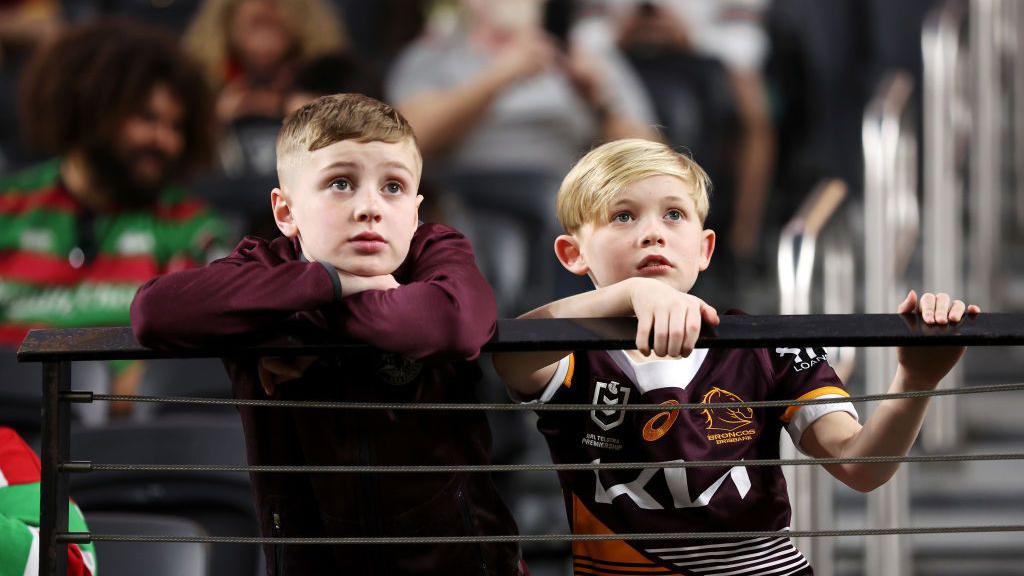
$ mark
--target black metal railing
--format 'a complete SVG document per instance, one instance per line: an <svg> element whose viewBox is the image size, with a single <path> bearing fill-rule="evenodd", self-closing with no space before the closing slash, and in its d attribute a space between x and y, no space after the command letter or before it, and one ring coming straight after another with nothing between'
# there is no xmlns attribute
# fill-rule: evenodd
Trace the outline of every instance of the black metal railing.
<svg viewBox="0 0 1024 576"><path fill-rule="evenodd" d="M175 467L124 465L69 461L69 403L126 400L175 403L284 406L315 408L439 410L467 409L467 405L316 402L105 395L71 389L70 363L74 361L125 359L186 358L315 354L366 346L346 339L313 343L286 338L253 345L158 352L138 345L128 327L33 330L18 349L18 361L43 363L43 428L40 537L40 575L66 574L67 544L92 541L187 541L264 543L282 541L307 544L406 543L409 537L297 539L201 537L191 538L124 536L68 532L68 474L93 471L167 469ZM956 325L925 325L913 315L724 316L716 328L705 327L697 345L704 348L756 348L777 346L1011 346L1024 345L1024 314L985 314L968 318ZM561 320L500 320L495 338L485 346L485 351L505 351L629 349L635 347L635 318ZM568 541L602 539L731 538L763 533L745 533L577 535L510 535L449 538L429 537L414 540L423 543L464 541ZM838 536L907 533L988 532L1024 531L1024 526L966 526L793 533L789 536ZM718 404L653 405L631 404L627 406L475 404L470 409L495 410L690 409L715 408ZM854 397L841 401L868 402L888 398L1024 390L1024 383L969 388ZM963 460L1023 459L1023 454L968 455L887 457L879 461L920 462ZM561 465L457 466L460 472L509 472L555 470ZM360 466L297 467L294 472L362 473ZM765 465L794 465L847 462L844 459L758 462ZM764 407L780 401L729 403L729 407ZM278 467L229 467L252 472L281 471ZM423 472L417 467L391 467L391 471L374 467L373 471ZM827 399L783 402L790 405L836 402ZM720 465L724 462L685 462L679 466ZM621 467L643 467L645 463L614 463ZM596 469L610 464L568 464ZM192 468L213 472L225 467L205 466Z"/></svg>

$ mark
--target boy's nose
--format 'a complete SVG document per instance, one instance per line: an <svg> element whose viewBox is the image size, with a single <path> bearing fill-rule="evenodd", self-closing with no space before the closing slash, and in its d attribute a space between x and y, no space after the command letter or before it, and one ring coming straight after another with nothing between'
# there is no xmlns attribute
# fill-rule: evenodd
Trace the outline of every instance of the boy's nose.
<svg viewBox="0 0 1024 576"><path fill-rule="evenodd" d="M353 216L357 222L380 222L382 216L377 199L375 194L372 193L363 195L355 209Z"/></svg>
<svg viewBox="0 0 1024 576"><path fill-rule="evenodd" d="M660 246L665 246L665 237L661 228L657 225L648 225L643 229L641 237L641 247L647 247L655 245Z"/></svg>

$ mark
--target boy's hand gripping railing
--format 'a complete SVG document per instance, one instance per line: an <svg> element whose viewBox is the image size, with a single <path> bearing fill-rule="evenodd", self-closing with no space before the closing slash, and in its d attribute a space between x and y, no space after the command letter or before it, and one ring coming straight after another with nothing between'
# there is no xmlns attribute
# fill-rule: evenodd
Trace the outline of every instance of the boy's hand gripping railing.
<svg viewBox="0 0 1024 576"><path fill-rule="evenodd" d="M129 328L86 328L31 331L18 351L19 361L44 363L43 378L44 401L40 546L40 575L65 574L68 542L102 541L248 543L363 544L487 542L563 542L585 540L617 540L708 539L765 537L776 533L755 532L588 535L503 535L499 536L288 539L217 537L176 538L68 533L68 473L118 469L141 470L160 466L106 465L69 461L69 402L124 399L120 397L71 391L69 362L89 360L206 357L245 355L306 355L366 346L343 340L311 344L285 339L254 346L212 348L196 351L159 352L136 344ZM725 316L718 327L704 330L696 346L708 348L756 348L778 346L875 346L1024 345L1024 314L984 314L951 326L926 325L914 316L887 315ZM627 318L572 320L501 320L495 337L484 349L491 351L631 349L635 344L635 320ZM586 410L599 409L650 410L714 408L715 404L677 405L533 405L502 404L456 405L306 402L308 408L440 410ZM861 535L1024 531L1024 525L999 526L943 527L792 532L793 537L823 537ZM1024 458L1024 454L1003 454L890 458L885 460L903 462ZM1024 384L912 393L917 396L1024 390ZM556 465L533 466L511 465L450 468L472 472L556 470ZM367 471L359 467L296 467L293 472L359 473ZM285 406L295 402L202 399L203 403ZM747 465L790 465L819 464L816 460L751 462ZM775 406L777 400L729 404L730 408ZM418 472L420 467L393 466L383 471ZM723 465L723 463L683 462L680 467ZM892 395L843 399L859 402L878 400ZM576 465L587 470L608 467L609 463ZM278 470L274 467L240 467L251 472ZM621 467L642 468L646 463L614 463ZM836 401L829 399L786 403L790 405ZM223 468L215 466L185 467L209 471ZM171 398L151 397L149 401L175 401Z"/></svg>

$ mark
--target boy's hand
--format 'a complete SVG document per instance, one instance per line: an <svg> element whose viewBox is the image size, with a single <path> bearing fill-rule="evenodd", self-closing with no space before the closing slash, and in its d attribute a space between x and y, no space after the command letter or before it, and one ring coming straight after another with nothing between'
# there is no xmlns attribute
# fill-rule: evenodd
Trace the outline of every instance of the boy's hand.
<svg viewBox="0 0 1024 576"><path fill-rule="evenodd" d="M899 347L897 352L900 369L905 373L908 389L933 389L952 368L964 353L965 347ZM922 294L920 301L912 289L896 311L900 314L920 312L924 324L937 324L942 325L959 322L965 314L978 314L981 310L977 305L966 305L962 300L952 300L948 294L942 293L938 294L928 293Z"/></svg>
<svg viewBox="0 0 1024 576"><path fill-rule="evenodd" d="M697 342L702 322L715 326L719 324L719 318L715 309L697 297L680 291L660 281L646 278L635 278L629 293L630 301L638 322L636 341L637 348L643 355L649 355L652 351L657 356L688 357ZM653 349L649 343L653 332Z"/></svg>
<svg viewBox="0 0 1024 576"><path fill-rule="evenodd" d="M360 276L348 273L341 270L336 270L341 284L342 298L346 297L370 290L388 290L397 288L401 285L394 279L393 275L389 274L378 276Z"/></svg>

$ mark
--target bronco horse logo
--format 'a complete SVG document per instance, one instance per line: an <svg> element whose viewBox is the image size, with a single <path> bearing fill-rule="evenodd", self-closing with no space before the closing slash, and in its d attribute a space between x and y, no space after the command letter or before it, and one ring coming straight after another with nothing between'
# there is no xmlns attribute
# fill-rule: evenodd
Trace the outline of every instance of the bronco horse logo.
<svg viewBox="0 0 1024 576"><path fill-rule="evenodd" d="M739 408L725 408L705 409L700 412L705 416L707 429L712 430L731 432L751 425L753 421L753 409L746 407ZM729 391L714 387L702 397L702 403L714 403L743 402L741 398Z"/></svg>

